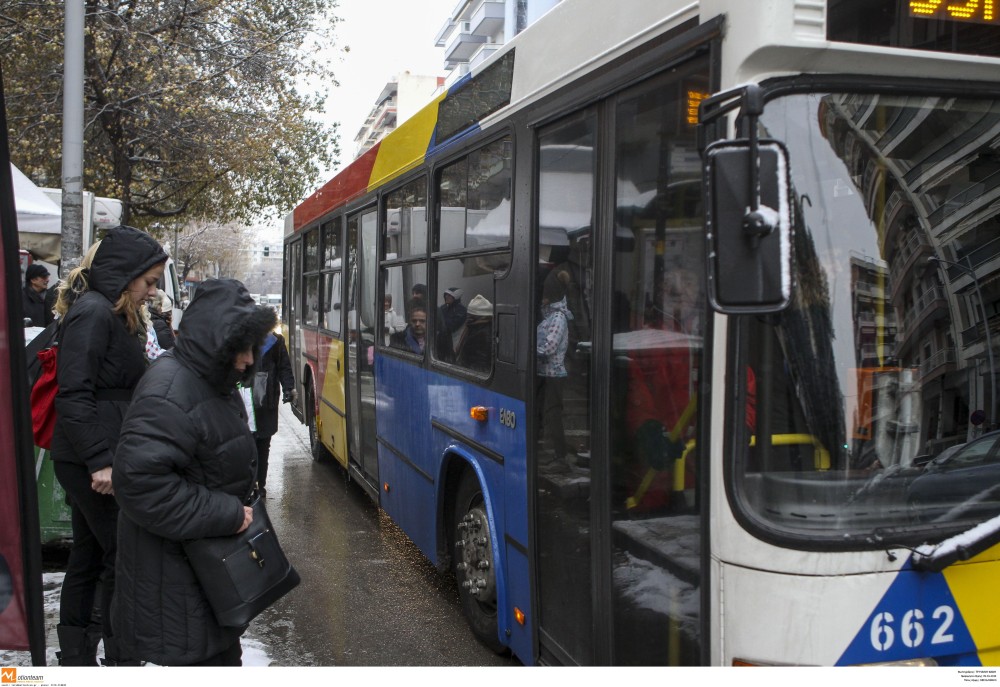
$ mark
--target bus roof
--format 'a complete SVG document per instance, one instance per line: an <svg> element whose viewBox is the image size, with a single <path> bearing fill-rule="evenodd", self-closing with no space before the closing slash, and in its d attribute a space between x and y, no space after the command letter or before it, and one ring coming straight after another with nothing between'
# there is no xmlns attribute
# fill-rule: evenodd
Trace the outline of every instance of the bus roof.
<svg viewBox="0 0 1000 687"><path fill-rule="evenodd" d="M286 236L299 231L341 206L419 165L428 157L454 144L465 136L549 93L562 84L580 77L617 56L624 49L620 47L639 36L653 36L669 27L698 18L698 4L685 0L652 2L633 0L614 12L614 21L597 26L580 18L607 14L606 0L577 0L569 3L560 3L492 55L480 65L391 132L298 205L285 225ZM676 7L664 27L665 4ZM579 27L581 31L567 30L566 26Z"/></svg>

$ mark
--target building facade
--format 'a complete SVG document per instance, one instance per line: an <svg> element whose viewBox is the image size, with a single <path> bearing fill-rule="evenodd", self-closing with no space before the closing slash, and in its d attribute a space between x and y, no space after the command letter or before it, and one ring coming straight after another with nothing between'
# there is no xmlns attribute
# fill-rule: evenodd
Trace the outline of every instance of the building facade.
<svg viewBox="0 0 1000 687"><path fill-rule="evenodd" d="M561 0L460 0L440 30L434 44L444 49L444 67L449 73L444 86L449 85L468 73L515 36L557 4Z"/></svg>

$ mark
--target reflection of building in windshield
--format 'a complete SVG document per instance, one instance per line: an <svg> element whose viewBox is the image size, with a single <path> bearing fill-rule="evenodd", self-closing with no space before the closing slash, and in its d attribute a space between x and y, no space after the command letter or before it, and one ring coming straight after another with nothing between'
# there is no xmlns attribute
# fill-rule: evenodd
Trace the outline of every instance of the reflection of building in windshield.
<svg viewBox="0 0 1000 687"><path fill-rule="evenodd" d="M877 459L882 466L890 464L889 456L896 454L912 455L919 438L919 402L913 403L913 370L898 368L896 356L897 329L895 311L887 305L891 287L887 266L881 261L861 256L851 256L851 290L855 348L857 395L852 427L852 467L863 468L874 465ZM909 454L903 447L909 443Z"/></svg>
<svg viewBox="0 0 1000 687"><path fill-rule="evenodd" d="M897 396L892 420L897 426L896 441L908 444L894 446L895 456L882 456L882 462L908 461L918 449L934 454L949 444L965 441L980 430L969 423L971 410L990 410L990 357L981 312L994 319L1000 294L1000 281L995 277L1000 261L1000 227L997 216L1000 199L1000 160L996 148L1000 135L1000 107L991 102L837 94L824 97L819 110L820 130L846 166L878 234L878 244L889 273L874 266L866 271L856 263L852 297L856 305L866 303L854 313L858 370L889 366L901 369L895 382L901 388L908 383L921 395L918 440L902 436L918 430L909 416L915 405L900 406ZM860 409L858 415L873 419L872 427L855 426L855 440L877 439L879 411ZM861 294L871 283L882 283L881 293ZM859 404L869 389L858 387ZM942 262L928 265L932 255Z"/></svg>

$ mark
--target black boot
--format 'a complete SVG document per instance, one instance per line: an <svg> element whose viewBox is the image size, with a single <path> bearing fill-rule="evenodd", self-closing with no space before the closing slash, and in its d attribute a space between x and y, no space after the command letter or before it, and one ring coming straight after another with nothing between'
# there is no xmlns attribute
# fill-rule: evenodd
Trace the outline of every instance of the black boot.
<svg viewBox="0 0 1000 687"><path fill-rule="evenodd" d="M98 652L98 648L102 639L102 629L100 624L96 624L92 622L86 631L87 641L87 648L90 655L96 656ZM98 659L98 665L100 665L100 661Z"/></svg>
<svg viewBox="0 0 1000 687"><path fill-rule="evenodd" d="M56 655L60 666L97 666L96 654L97 644L91 642L88 637L87 628L62 625L56 626L60 649Z"/></svg>
<svg viewBox="0 0 1000 687"><path fill-rule="evenodd" d="M123 667L130 666L134 667L143 665L141 661L129 657L125 654L124 650L115 637L104 637L104 642L105 656L103 660L103 665L111 667L118 666Z"/></svg>

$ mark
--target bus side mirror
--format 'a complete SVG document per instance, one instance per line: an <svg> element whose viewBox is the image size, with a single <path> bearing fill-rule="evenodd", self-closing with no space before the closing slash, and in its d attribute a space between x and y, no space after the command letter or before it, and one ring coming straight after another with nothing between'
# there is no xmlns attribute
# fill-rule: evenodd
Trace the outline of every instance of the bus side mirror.
<svg viewBox="0 0 1000 687"><path fill-rule="evenodd" d="M790 189L787 152L778 142L766 140L756 141L737 140L715 142L707 148L705 173L709 295L713 308L722 314L743 314L776 312L785 308L790 301L792 274L792 225L790 215ZM753 189L759 187L759 196Z"/></svg>

